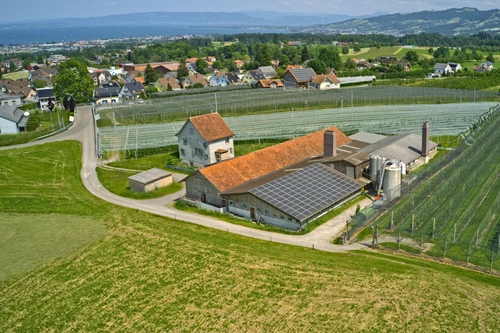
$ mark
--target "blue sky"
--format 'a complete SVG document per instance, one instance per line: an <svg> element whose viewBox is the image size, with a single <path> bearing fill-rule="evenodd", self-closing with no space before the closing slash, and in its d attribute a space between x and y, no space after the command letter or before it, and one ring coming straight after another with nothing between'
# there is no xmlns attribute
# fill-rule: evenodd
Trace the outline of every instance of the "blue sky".
<svg viewBox="0 0 500 333"><path fill-rule="evenodd" d="M23 0L21 6L15 1L6 1L2 6L0 23L8 21L76 17L104 16L114 14L161 11L168 12L182 11L186 12L193 11L207 11L211 12L220 11L228 12L250 10L261 10L285 12L345 14L353 16L369 14L380 11L391 13L405 13L426 10L439 10L451 8L471 7L472 6L482 10L500 8L499 0L478 0L474 1L454 0L366 0L353 1L349 0L254 0L250 1L204 0L177 1L167 0L145 0L141 1L131 0L51 0L47 1L31 0Z"/></svg>

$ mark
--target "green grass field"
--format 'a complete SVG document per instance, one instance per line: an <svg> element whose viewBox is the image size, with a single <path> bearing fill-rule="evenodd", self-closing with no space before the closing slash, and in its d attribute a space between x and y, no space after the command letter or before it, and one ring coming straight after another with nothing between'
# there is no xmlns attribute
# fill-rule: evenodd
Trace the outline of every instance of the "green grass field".
<svg viewBox="0 0 500 333"><path fill-rule="evenodd" d="M32 267L26 267L0 282L0 332L75 332L109 331L176 332L272 332L298 331L321 332L341 331L388 332L437 331L460 332L494 332L500 330L500 278L434 262L366 251L347 253L326 253L303 248L256 240L111 205L89 194L73 170L71 151L79 152L79 143L63 142L22 149L0 152L0 205L2 230L11 230L5 222L20 214L40 222L51 213L96 221L107 228L105 235L98 234L86 245L78 246L56 258L46 258ZM46 242L47 235L32 232L31 243ZM38 253L27 253L27 257L20 258L13 256L2 260L13 261L32 260ZM2 246L16 247L8 239L2 238ZM73 238L60 237L69 244ZM70 245L58 243L61 248Z"/></svg>
<svg viewBox="0 0 500 333"><path fill-rule="evenodd" d="M355 52L351 49L349 55L340 55L343 62L348 58L355 58L360 59L362 58L366 60L371 59L375 59L381 56L391 56L398 55L399 52L401 52L402 47L398 46L392 47L386 46L388 47L372 48L362 48L360 52Z"/></svg>
<svg viewBox="0 0 500 333"><path fill-rule="evenodd" d="M181 183L174 182L168 186L144 193L130 190L128 177L129 177L138 173L137 171L131 171L111 169L101 168L97 168L97 174L100 181L104 187L114 194L124 197L135 199L150 199L162 197L180 191L183 187Z"/></svg>
<svg viewBox="0 0 500 333"><path fill-rule="evenodd" d="M4 281L14 276L29 270L53 259L70 254L84 245L104 236L105 232L105 227L103 223L84 216L53 214L45 214L0 213L0 259L0 281Z"/></svg>
<svg viewBox="0 0 500 333"><path fill-rule="evenodd" d="M3 75L3 79L7 79L16 80L21 79L28 78L29 74L29 73L22 71L17 71L19 72L15 72L4 74Z"/></svg>

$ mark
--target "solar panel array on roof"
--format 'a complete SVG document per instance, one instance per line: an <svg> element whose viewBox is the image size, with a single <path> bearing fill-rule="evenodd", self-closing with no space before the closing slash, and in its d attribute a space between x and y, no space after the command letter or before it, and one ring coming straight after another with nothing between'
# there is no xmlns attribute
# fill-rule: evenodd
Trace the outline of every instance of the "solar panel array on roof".
<svg viewBox="0 0 500 333"><path fill-rule="evenodd" d="M297 79L299 81L309 81L311 78L312 77L316 75L316 73L310 68L302 68L300 69L290 69L290 70Z"/></svg>
<svg viewBox="0 0 500 333"><path fill-rule="evenodd" d="M321 164L313 164L305 168L250 190L250 193L296 219L302 221L327 208L351 194L361 189L361 186L347 176Z"/></svg>

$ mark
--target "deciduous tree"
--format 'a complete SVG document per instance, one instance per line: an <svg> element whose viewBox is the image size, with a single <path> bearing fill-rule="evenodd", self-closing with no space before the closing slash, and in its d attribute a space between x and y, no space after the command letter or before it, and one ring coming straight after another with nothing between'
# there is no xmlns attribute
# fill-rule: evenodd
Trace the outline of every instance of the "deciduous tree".
<svg viewBox="0 0 500 333"><path fill-rule="evenodd" d="M154 70L150 64L148 63L145 70L144 75L144 81L146 85L150 85L148 84L153 83L158 79L158 75Z"/></svg>
<svg viewBox="0 0 500 333"><path fill-rule="evenodd" d="M94 82L87 69L85 64L76 59L73 58L60 64L57 75L53 78L54 92L58 100L62 100L67 95L72 95L76 103L84 103L92 101L94 86Z"/></svg>
<svg viewBox="0 0 500 333"><path fill-rule="evenodd" d="M179 67L177 73L177 79L182 82L182 78L186 77L189 75L189 71L186 66L186 61L185 59L181 59Z"/></svg>
<svg viewBox="0 0 500 333"><path fill-rule="evenodd" d="M318 59L314 59L308 62L308 67L312 68L316 74L326 74L327 72L327 67L326 63L322 60Z"/></svg>
<svg viewBox="0 0 500 333"><path fill-rule="evenodd" d="M271 63L271 52L269 46L266 44L262 44L264 45L261 45L258 51L258 55L257 60L259 62L260 66L269 66Z"/></svg>
<svg viewBox="0 0 500 333"><path fill-rule="evenodd" d="M301 57L301 62L306 62L304 61L310 60L310 57L307 46L304 46L302 50Z"/></svg>
<svg viewBox="0 0 500 333"><path fill-rule="evenodd" d="M419 61L419 57L416 51L411 50L407 52L404 57L405 60L413 64Z"/></svg>
<svg viewBox="0 0 500 333"><path fill-rule="evenodd" d="M32 86L36 89L43 88L47 86L47 82L41 79L37 79L32 82Z"/></svg>
<svg viewBox="0 0 500 333"><path fill-rule="evenodd" d="M337 49L333 47L327 47L321 49L319 54L318 59L322 60L326 65L328 67L338 69L341 67L342 63L340 56Z"/></svg>

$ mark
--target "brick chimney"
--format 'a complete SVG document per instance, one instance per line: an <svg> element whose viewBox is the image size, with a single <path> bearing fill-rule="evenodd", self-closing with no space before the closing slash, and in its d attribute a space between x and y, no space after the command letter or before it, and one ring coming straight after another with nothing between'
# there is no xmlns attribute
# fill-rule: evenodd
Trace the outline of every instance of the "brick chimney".
<svg viewBox="0 0 500 333"><path fill-rule="evenodd" d="M324 132L324 157L332 157L336 155L336 134L334 131L328 130Z"/></svg>
<svg viewBox="0 0 500 333"><path fill-rule="evenodd" d="M430 131L429 124L426 120L423 125L422 130L422 144L421 155L426 158L425 159L425 163L427 163L429 154L429 145L430 147L429 135Z"/></svg>

